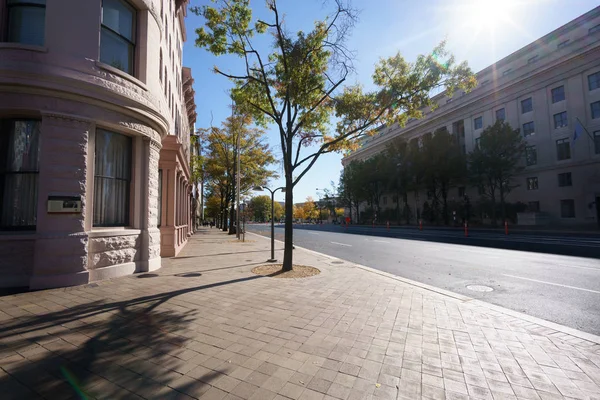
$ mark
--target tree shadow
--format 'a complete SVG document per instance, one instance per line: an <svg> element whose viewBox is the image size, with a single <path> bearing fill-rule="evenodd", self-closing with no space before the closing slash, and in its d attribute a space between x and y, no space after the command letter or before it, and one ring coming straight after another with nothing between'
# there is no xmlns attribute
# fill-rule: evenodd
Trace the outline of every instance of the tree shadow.
<svg viewBox="0 0 600 400"><path fill-rule="evenodd" d="M191 337L199 337L200 333L191 334L189 326L195 321L199 309L179 311L165 304L168 300L185 293L257 279L261 276L252 276L122 301L111 302L95 301L56 312L12 319L0 325L0 399L13 398L23 399L43 397L52 399L73 398L87 399L102 398L114 399L119 398L167 398L178 393L200 393L208 390L210 382L222 375L223 371L214 371L198 379L180 379L191 367L186 361L190 352L185 346Z"/></svg>

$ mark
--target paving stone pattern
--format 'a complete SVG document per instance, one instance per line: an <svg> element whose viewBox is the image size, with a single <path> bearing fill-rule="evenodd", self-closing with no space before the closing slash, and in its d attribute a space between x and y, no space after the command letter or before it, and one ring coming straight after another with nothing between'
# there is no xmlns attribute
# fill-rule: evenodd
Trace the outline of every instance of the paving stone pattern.
<svg viewBox="0 0 600 400"><path fill-rule="evenodd" d="M97 398L102 399L292 399L296 400L353 399L600 399L600 345L491 309L382 276L347 262L335 265L330 258L299 249L295 250L295 262L320 268L322 274L304 279L276 279L253 275L250 270L268 258L269 241L251 235L251 241L240 243L213 228L196 232L178 258L165 260L162 270L71 288L50 290L0 297L0 399L46 398L51 399Z"/></svg>

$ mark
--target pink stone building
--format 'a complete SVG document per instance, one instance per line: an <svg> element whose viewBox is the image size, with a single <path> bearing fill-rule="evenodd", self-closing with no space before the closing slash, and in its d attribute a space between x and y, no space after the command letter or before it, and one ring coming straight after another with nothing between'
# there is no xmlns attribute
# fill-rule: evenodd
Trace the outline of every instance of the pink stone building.
<svg viewBox="0 0 600 400"><path fill-rule="evenodd" d="M191 235L190 158L190 134L196 117L190 68L182 68L182 50L186 35L184 24L187 0L0 0L0 287L26 286L32 289L73 285L161 268L161 256L175 256Z"/></svg>

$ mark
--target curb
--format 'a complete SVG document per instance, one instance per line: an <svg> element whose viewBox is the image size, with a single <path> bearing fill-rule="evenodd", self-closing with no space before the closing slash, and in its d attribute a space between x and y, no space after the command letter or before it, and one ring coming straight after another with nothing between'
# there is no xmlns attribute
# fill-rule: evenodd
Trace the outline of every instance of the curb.
<svg viewBox="0 0 600 400"><path fill-rule="evenodd" d="M332 260L344 262L369 272L402 282L409 285L413 286L461 301L465 302L497 312L534 323L556 331L576 337L600 345L600 336L595 335L529 315L492 304L466 296L398 276L382 271L335 257L299 246L295 244L295 248ZM253 235L261 237L267 240L271 239L267 237L253 232L246 232ZM275 239L276 242L283 243L282 241Z"/></svg>

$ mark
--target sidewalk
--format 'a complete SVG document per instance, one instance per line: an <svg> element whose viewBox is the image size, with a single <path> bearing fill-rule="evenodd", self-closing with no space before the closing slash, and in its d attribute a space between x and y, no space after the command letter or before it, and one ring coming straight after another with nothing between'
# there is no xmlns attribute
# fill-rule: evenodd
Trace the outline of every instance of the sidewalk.
<svg viewBox="0 0 600 400"><path fill-rule="evenodd" d="M514 312L398 278L354 264L297 248L294 263L318 267L322 274L299 280L259 277L250 271L269 257L269 240L252 234L244 244L215 229L204 229L194 235L178 257L164 260L163 268L155 272L81 286L0 297L0 399L67 399L86 398L115 399L317 399L600 399L600 338L539 321Z"/></svg>

